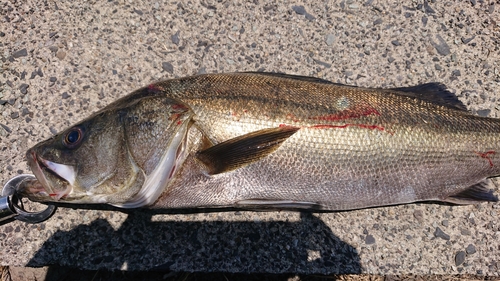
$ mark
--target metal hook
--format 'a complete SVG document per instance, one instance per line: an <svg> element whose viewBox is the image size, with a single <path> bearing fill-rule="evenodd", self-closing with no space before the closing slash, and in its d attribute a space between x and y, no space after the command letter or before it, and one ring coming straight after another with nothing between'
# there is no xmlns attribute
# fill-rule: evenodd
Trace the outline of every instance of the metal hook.
<svg viewBox="0 0 500 281"><path fill-rule="evenodd" d="M22 187L23 184L36 179L34 175L28 174L22 174L12 178L4 185L0 199L0 221L12 218L29 223L39 223L49 218L55 211L56 207L53 205L48 205L45 210L38 212L29 212L25 210L22 204L21 198L18 192Z"/></svg>

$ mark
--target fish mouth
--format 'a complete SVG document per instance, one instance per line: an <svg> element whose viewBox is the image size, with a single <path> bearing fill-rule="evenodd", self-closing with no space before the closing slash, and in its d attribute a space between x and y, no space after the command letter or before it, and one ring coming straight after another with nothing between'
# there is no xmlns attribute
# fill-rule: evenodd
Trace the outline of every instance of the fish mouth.
<svg viewBox="0 0 500 281"><path fill-rule="evenodd" d="M75 168L73 166L62 164L50 161L43 158L32 151L28 155L31 161L35 165L31 165L32 170L40 185L29 186L28 189L23 192L30 194L36 195L44 197L49 197L56 201L68 195L72 192L76 177ZM65 183L65 189L59 190L54 189L50 183L48 177L55 177L56 179Z"/></svg>

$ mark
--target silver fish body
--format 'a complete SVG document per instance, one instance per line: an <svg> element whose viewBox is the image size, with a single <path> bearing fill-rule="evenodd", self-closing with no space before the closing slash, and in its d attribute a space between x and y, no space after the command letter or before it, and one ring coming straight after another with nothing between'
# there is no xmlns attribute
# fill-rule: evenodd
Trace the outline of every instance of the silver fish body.
<svg viewBox="0 0 500 281"><path fill-rule="evenodd" d="M265 208L307 208L327 210L345 210L432 200L464 204L497 199L485 186L486 179L500 174L500 161L498 157L500 122L496 119L475 116L466 111L458 99L438 84L427 84L415 87L392 89L374 89L345 86L314 78L275 74L251 73L202 75L165 81L140 89L103 109L87 119L28 151L27 159L40 182L24 191L30 198L40 201L61 201L83 203L107 203L127 208L141 207L162 208L226 207Z"/></svg>

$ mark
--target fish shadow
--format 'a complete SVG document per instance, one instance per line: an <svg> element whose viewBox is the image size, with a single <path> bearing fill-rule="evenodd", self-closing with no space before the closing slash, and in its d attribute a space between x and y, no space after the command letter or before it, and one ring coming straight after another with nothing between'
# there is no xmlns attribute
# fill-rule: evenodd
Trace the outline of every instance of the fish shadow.
<svg viewBox="0 0 500 281"><path fill-rule="evenodd" d="M127 218L116 231L106 219L98 219L87 225L81 225L69 231L57 231L46 241L29 262L27 266L36 267L51 265L75 267L79 269L96 270L96 269L142 271L215 272L317 274L354 274L361 273L360 259L356 249L338 238L325 223L312 214L305 212L301 213L300 220L295 222L279 221L198 221L194 222L184 221L152 221L153 212L145 210L138 210L129 213Z"/></svg>

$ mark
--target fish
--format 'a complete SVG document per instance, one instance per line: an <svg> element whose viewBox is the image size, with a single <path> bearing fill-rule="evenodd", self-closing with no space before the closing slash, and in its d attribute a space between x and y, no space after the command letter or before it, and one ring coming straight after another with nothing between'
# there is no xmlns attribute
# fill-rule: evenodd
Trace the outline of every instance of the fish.
<svg viewBox="0 0 500 281"><path fill-rule="evenodd" d="M200 208L282 209L340 211L427 201L445 202L455 204L474 204L485 201L498 202L497 196L488 187L489 178L500 175L500 123L498 119L477 116L469 112L461 101L442 84L428 83L410 87L390 88L368 88L339 84L318 78L275 73L243 73L206 74L168 80L151 84L117 100L80 122L29 149L26 155L27 161L37 180L18 192L34 201L88 204L108 204L123 208L185 209Z"/></svg>

